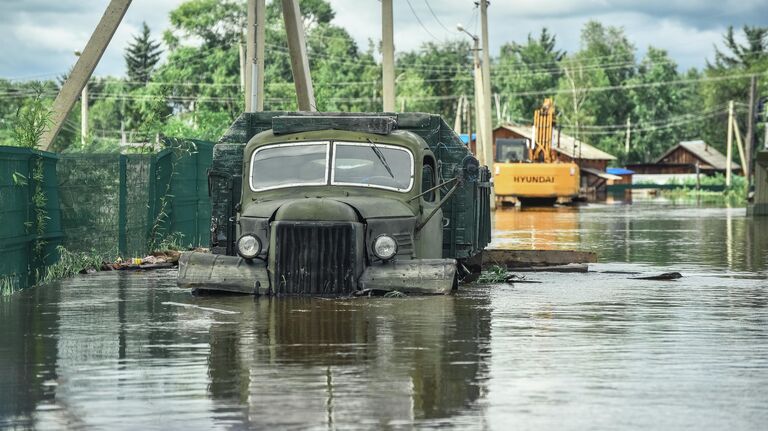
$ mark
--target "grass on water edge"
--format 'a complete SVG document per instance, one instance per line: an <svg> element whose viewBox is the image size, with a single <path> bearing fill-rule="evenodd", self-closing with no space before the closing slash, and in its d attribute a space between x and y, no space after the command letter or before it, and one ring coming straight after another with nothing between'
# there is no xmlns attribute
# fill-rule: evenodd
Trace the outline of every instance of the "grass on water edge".
<svg viewBox="0 0 768 431"><path fill-rule="evenodd" d="M507 281L509 274L506 268L499 265L495 265L484 271L483 270L476 282L482 284L487 284L502 283Z"/></svg>

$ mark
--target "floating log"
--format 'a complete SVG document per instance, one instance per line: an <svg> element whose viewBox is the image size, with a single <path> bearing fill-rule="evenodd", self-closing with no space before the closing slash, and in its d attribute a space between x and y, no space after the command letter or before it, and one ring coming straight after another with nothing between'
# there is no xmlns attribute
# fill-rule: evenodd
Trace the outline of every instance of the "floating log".
<svg viewBox="0 0 768 431"><path fill-rule="evenodd" d="M588 272L588 264L578 263L569 263L571 264L559 265L543 265L511 268L513 272L549 272L572 273L584 273Z"/></svg>
<svg viewBox="0 0 768 431"><path fill-rule="evenodd" d="M664 273L658 275L638 277L634 277L629 279L640 280L674 280L684 277L678 272L670 272Z"/></svg>
<svg viewBox="0 0 768 431"><path fill-rule="evenodd" d="M541 270L541 267L550 267L563 266L571 264L581 264L585 268L583 272L586 272L587 264L597 262L597 255L595 252L570 250L524 250L502 249L486 249L481 253L469 260L468 264L475 269L480 269L484 270L496 266L500 266L515 271L520 271L526 268L538 268L533 270Z"/></svg>

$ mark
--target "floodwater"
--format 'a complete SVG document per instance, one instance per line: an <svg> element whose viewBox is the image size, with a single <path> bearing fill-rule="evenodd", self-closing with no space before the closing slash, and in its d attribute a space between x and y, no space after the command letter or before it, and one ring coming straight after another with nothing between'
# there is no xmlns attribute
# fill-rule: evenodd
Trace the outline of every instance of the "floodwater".
<svg viewBox="0 0 768 431"><path fill-rule="evenodd" d="M657 201L531 211L498 211L495 243L518 248L577 248L598 250L601 261L586 274L527 274L532 283L464 286L457 295L446 297L342 299L255 299L248 297L194 297L174 285L175 272L101 273L34 288L0 299L0 428L79 429L401 429L451 427L463 429L764 429L768 420L768 222L745 219L744 209ZM649 274L679 270L685 277L677 281L632 280L630 272Z"/></svg>

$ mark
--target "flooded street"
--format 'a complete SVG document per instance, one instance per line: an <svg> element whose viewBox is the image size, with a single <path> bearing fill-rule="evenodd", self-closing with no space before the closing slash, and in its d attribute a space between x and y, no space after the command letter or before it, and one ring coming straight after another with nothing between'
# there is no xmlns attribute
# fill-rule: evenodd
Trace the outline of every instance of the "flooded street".
<svg viewBox="0 0 768 431"><path fill-rule="evenodd" d="M318 299L312 298L260 299L239 296L195 297L175 286L175 271L100 273L23 291L0 300L0 428L77 429L265 429L273 427L324 429L397 429L451 427L463 429L637 429L763 429L768 421L768 220L747 220L744 209L649 200L631 205L607 205L528 211L515 209L496 212L494 247L597 250L600 261L585 274L528 273L527 278L541 283L462 286L456 296L397 298ZM679 270L685 277L676 281L633 280L637 273L652 274Z"/></svg>

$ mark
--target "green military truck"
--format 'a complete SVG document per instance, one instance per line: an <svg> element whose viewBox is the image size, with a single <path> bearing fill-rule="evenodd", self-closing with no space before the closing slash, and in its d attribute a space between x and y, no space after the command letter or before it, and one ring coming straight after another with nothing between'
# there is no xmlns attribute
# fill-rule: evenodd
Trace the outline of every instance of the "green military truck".
<svg viewBox="0 0 768 431"><path fill-rule="evenodd" d="M178 286L201 290L239 292L260 295L349 295L363 292L450 293L469 271L462 262L480 252L490 242L490 175L439 116L421 113L314 113L264 112L241 114L215 147L208 183L212 206L210 253L186 252L180 259Z"/></svg>

